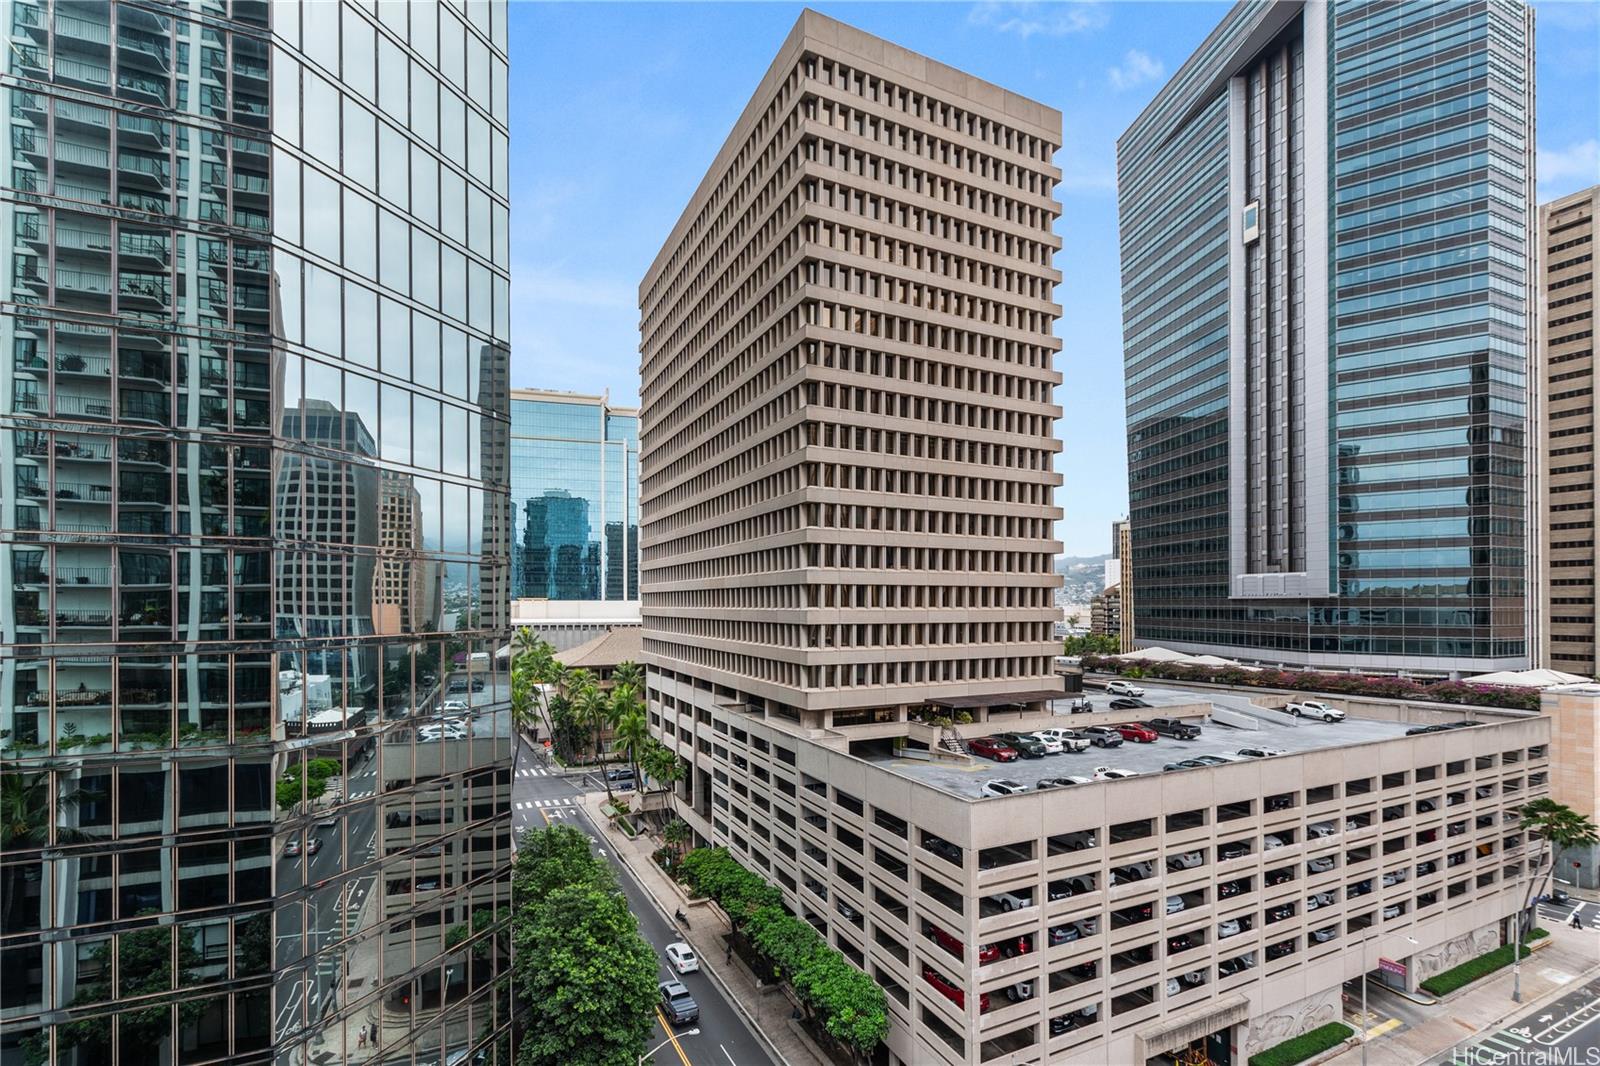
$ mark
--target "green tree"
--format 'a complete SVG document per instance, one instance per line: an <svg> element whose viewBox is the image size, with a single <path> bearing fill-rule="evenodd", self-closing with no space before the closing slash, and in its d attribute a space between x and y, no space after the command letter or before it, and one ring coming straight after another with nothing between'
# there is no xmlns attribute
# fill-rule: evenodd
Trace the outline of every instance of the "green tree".
<svg viewBox="0 0 1600 1066"><path fill-rule="evenodd" d="M628 760L633 770L635 782L640 778L640 756L644 748L651 741L644 705L637 697L635 689L626 684L620 684L610 692L615 720L613 736L618 746Z"/></svg>
<svg viewBox="0 0 1600 1066"><path fill-rule="evenodd" d="M575 884L586 884L604 890L615 889L615 879L609 867L592 852L589 837L575 828L559 824L542 829L526 831L520 841L513 867L512 884L513 905L520 911L530 907L535 908L556 889Z"/></svg>
<svg viewBox="0 0 1600 1066"><path fill-rule="evenodd" d="M550 700L551 716L554 725L553 744L558 754L567 761L575 761L580 753L586 750L590 742L590 730L587 724L581 720L572 701L563 695L557 694Z"/></svg>
<svg viewBox="0 0 1600 1066"><path fill-rule="evenodd" d="M620 687L625 685L631 688L636 692L642 691L644 687L644 676L643 669L637 664L631 661L625 661L614 668L611 678L615 686Z"/></svg>
<svg viewBox="0 0 1600 1066"><path fill-rule="evenodd" d="M1121 652L1118 638L1105 634L1084 634L1068 636L1063 642L1063 654L1069 656L1080 656L1088 654L1112 655Z"/></svg>
<svg viewBox="0 0 1600 1066"><path fill-rule="evenodd" d="M684 847L691 839L692 833L689 825L680 818L675 818L663 827L662 838L665 843L673 848L676 855L681 858Z"/></svg>
<svg viewBox="0 0 1600 1066"><path fill-rule="evenodd" d="M620 894L581 884L556 889L541 903L536 920L518 925L514 933L514 982L529 1016L517 1059L519 1066L635 1066L654 1027L658 959L654 951L639 934L637 923Z"/></svg>
<svg viewBox="0 0 1600 1066"><path fill-rule="evenodd" d="M118 940L118 968L121 989L112 989L109 941L90 953L99 977L78 985L76 996L79 1002L89 1003L144 996L192 987L199 979L197 971L205 963L189 936L177 937L177 968L175 976L172 955L173 927L153 926L121 934ZM161 1058L155 1051L168 1042L173 1000L168 1000L118 1014L122 1047L147 1049L151 1059ZM75 1048L83 1051L82 1062L111 1062L111 1028L103 1018L91 1018L57 1025L57 1038L61 1049ZM176 1000L179 1028L195 1024L209 1007L207 1001L190 997Z"/></svg>
<svg viewBox="0 0 1600 1066"><path fill-rule="evenodd" d="M672 785L683 778L686 771L685 765L671 749L652 738L645 743L639 756L639 763L646 778L660 786L660 790L670 789Z"/></svg>
<svg viewBox="0 0 1600 1066"><path fill-rule="evenodd" d="M565 669L556 659L553 646L527 628L517 629L513 640L512 677L512 714L515 727L525 732L536 728L542 723L548 737L554 739L556 732L551 705L551 690L561 685Z"/></svg>
<svg viewBox="0 0 1600 1066"><path fill-rule="evenodd" d="M13 853L41 849L52 843L52 829L56 843L77 843L95 839L94 833L59 823L58 816L52 816L51 801L53 792L58 815L76 809L81 803L97 798L98 794L70 786L57 787L53 774L48 771L30 774L0 764L0 853ZM14 921L21 921L13 912L25 897L21 881L41 866L40 860L13 855L0 868L0 929L13 930L20 928Z"/></svg>
<svg viewBox="0 0 1600 1066"><path fill-rule="evenodd" d="M1536 874L1532 887L1536 887L1535 895L1542 895L1554 870L1555 855L1568 848L1590 846L1600 840L1600 831L1591 819L1567 806L1543 796L1523 804L1519 811L1523 827L1541 842L1539 857L1535 866Z"/></svg>

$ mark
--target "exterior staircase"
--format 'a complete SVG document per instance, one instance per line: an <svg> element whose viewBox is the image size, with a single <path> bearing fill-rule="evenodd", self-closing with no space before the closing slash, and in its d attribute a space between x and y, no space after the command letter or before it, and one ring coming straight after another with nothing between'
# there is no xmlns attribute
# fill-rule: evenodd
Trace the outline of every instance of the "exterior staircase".
<svg viewBox="0 0 1600 1066"><path fill-rule="evenodd" d="M954 729L948 726L942 729L939 745L946 750L958 755L967 756L969 752L966 743Z"/></svg>

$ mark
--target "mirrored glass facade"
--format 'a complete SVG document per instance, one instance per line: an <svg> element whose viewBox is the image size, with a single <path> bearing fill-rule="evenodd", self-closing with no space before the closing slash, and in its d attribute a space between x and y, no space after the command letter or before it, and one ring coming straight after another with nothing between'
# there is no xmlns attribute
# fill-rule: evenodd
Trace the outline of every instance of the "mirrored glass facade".
<svg viewBox="0 0 1600 1066"><path fill-rule="evenodd" d="M306 4L211 0L164 6L19 0L6 5L0 228L11 243L0 285L0 621L0 784L10 816L0 859L0 1065L356 1062L376 1038L383 1063L437 1062L495 1044L505 1029L511 739L504 662L508 553L506 28L504 4Z"/></svg>
<svg viewBox="0 0 1600 1066"><path fill-rule="evenodd" d="M611 407L606 398L520 389L513 390L511 404L512 596L559 601L638 601L638 409Z"/></svg>
<svg viewBox="0 0 1600 1066"><path fill-rule="evenodd" d="M1527 662L1527 370L1530 338L1533 15L1517 0L1467 4L1412 0L1393 4L1238 4L1118 142L1136 628L1140 643L1298 664L1479 672Z"/></svg>

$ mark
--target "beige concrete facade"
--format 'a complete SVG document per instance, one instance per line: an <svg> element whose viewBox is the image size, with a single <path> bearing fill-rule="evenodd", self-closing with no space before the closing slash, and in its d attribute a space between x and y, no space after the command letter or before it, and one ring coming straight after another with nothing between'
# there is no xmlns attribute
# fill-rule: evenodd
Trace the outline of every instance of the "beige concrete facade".
<svg viewBox="0 0 1600 1066"><path fill-rule="evenodd" d="M1539 510L1540 665L1588 676L1598 672L1595 597L1596 558L1595 527L1594 296L1594 254L1597 216L1600 212L1600 185L1541 206L1539 214L1539 338L1535 373L1539 392L1541 506Z"/></svg>
<svg viewBox="0 0 1600 1066"><path fill-rule="evenodd" d="M1055 571L1056 406L1054 267L1060 113L810 11L802 15L641 285L641 565L647 663L725 687L731 697L793 715L827 707L899 714L939 698L1033 699L1052 679Z"/></svg>
<svg viewBox="0 0 1600 1066"><path fill-rule="evenodd" d="M679 811L701 837L727 846L740 861L782 887L790 906L886 988L893 1021L888 1046L899 1063L1139 1063L1221 1030L1234 1050L1234 1060L1339 1017L1339 985L1387 958L1408 966L1408 984L1464 959L1471 946L1498 945L1505 919L1517 909L1535 852L1519 829L1515 807L1550 790L1550 723L1530 718L1419 736L1341 743L1339 727L1322 727L1323 747L1230 765L982 799L927 785L905 746L928 742L931 728L908 722L838 728L824 715L798 722L733 703L716 685L658 673L652 678L651 729L695 767L679 794ZM1119 759L1098 749L1091 755L1050 757L1061 773L1082 773L1086 761ZM1012 945L1028 937L1031 950L985 961L978 945ZM970 761L972 784L1014 771ZM926 979L929 971L963 992L960 1006ZM1031 728L1047 720L1026 715L1006 719L1005 728ZM1028 999L1007 998L1020 982L1032 983ZM1071 1017L1072 1027L1054 1032L1051 1020Z"/></svg>

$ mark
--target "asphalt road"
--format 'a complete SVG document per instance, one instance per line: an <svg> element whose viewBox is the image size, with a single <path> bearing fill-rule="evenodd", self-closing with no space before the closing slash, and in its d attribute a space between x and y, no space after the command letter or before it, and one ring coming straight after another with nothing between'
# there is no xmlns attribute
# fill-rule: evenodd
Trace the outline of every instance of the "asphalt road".
<svg viewBox="0 0 1600 1066"><path fill-rule="evenodd" d="M531 750L521 744L513 788L513 832L555 824L571 824L594 839L598 851L611 865L643 935L657 952L659 981L674 976L665 963L663 949L678 938L670 919L664 915L607 845L607 841L578 804L579 788L569 779L545 770ZM649 1046L665 1043L654 1055L654 1062L667 1066L772 1066L773 1061L753 1032L705 973L692 973L682 977L702 1010L698 1022L682 1029L700 1028L698 1036L677 1035L675 1043L668 1040L668 1027L660 1014Z"/></svg>
<svg viewBox="0 0 1600 1066"><path fill-rule="evenodd" d="M1511 1023L1438 1061L1449 1066L1590 1066L1600 1063L1600 980L1595 980L1573 990L1551 1004L1531 1010Z"/></svg>

